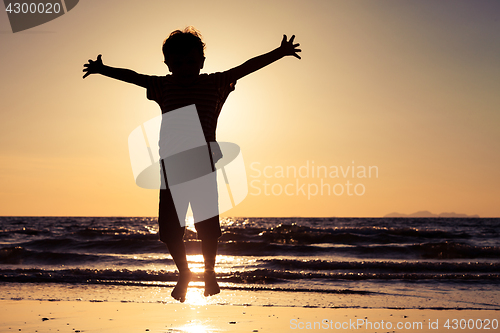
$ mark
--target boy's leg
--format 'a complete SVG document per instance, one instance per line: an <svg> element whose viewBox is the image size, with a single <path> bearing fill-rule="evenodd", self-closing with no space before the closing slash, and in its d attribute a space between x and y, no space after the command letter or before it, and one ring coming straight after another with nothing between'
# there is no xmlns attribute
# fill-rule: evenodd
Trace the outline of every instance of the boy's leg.
<svg viewBox="0 0 500 333"><path fill-rule="evenodd" d="M182 239L179 241L168 241L167 246L179 271L179 275L177 283L175 287L171 293L171 296L181 302L184 302L187 291L188 286L191 279L191 272L189 269L186 256L184 241Z"/></svg>
<svg viewBox="0 0 500 333"><path fill-rule="evenodd" d="M194 224L197 231L198 237L202 242L202 253L204 258L205 268L204 276L205 286L204 296L211 296L220 293L220 289L216 280L215 267L217 251L218 239L222 234L219 221L219 215L218 215L208 219Z"/></svg>
<svg viewBox="0 0 500 333"><path fill-rule="evenodd" d="M160 190L159 217L158 216L160 240L166 243L168 249L179 271L179 276L176 287L174 289L171 293L172 297L184 303L188 285L191 279L191 273L189 269L186 254L185 245L183 239L185 227L181 227L175 206L169 189ZM186 212L187 210L187 202L186 204Z"/></svg>
<svg viewBox="0 0 500 333"><path fill-rule="evenodd" d="M220 289L218 284L216 280L215 270L215 266L217 250L217 246L218 238L208 238L206 239L202 239L202 253L204 258L205 266L204 277L205 285L205 289L204 296L209 296L214 295L220 293Z"/></svg>
<svg viewBox="0 0 500 333"><path fill-rule="evenodd" d="M218 198L216 173L215 172L198 180L198 192L190 198L190 201L198 237L202 242L202 253L204 258L205 266L204 278L205 282L205 290L204 295L208 296L217 294L221 291L216 281L215 266L217 251L217 243L218 239L222 234L219 221L218 208Z"/></svg>

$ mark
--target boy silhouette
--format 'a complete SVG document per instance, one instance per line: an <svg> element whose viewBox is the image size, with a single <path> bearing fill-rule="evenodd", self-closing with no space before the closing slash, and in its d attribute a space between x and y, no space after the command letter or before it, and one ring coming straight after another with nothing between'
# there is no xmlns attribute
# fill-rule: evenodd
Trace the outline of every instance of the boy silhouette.
<svg viewBox="0 0 500 333"><path fill-rule="evenodd" d="M163 114L190 105L195 104L205 139L207 143L216 141L215 135L218 116L225 101L239 79L272 63L286 56L293 56L300 59L298 45L293 43L295 36L288 39L285 34L279 47L267 53L251 59L241 65L226 71L209 74L199 74L205 62L204 50L205 46L198 31L192 27L173 31L163 43L164 62L172 74L164 76L151 76L137 73L131 70L110 67L103 64L101 54L95 61L90 60L84 66L85 78L91 74L99 74L147 88L147 98L158 103ZM184 223L180 223L169 187L160 190L159 211L158 219L160 240L166 244L179 272L178 281L170 296L183 303L192 274L188 266L183 238L185 229ZM222 235L219 222L219 215L194 224L201 243L205 266L204 278L205 284L205 297L220 293L214 270L216 258L218 238ZM212 166L221 156L220 151L211 151ZM193 212L196 220L196 208L191 201Z"/></svg>

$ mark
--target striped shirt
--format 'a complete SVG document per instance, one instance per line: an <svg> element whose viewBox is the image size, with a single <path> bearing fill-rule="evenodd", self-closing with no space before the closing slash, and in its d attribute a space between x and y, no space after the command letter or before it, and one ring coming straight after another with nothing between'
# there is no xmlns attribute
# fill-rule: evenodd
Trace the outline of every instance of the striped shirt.
<svg viewBox="0 0 500 333"><path fill-rule="evenodd" d="M162 76L148 76L147 83L147 98L158 103L163 113L165 113L189 105L195 104L206 141L211 142L216 141L216 131L217 121L223 105L229 94L233 90L236 83L231 77L231 71L208 74L200 74L192 84L186 85L176 84L172 75Z"/></svg>

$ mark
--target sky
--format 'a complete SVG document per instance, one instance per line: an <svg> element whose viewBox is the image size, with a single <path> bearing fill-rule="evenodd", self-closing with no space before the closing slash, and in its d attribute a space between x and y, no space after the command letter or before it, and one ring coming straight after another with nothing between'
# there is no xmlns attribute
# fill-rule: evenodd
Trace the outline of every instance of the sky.
<svg viewBox="0 0 500 333"><path fill-rule="evenodd" d="M302 45L301 60L288 56L240 80L226 102L218 121L217 140L235 143L241 148L247 176L248 194L244 201L223 215L246 217L380 217L392 212L409 213L425 210L435 213L450 212L500 218L500 5L499 1L189 1L85 0L61 17L29 30L13 33L1 4L0 24L0 216L157 216L159 191L140 188L134 182L128 148L128 135L138 126L161 113L158 105L147 99L145 89L98 75L82 79L83 64L101 54L105 64L152 75L167 75L160 46L171 31L191 25L200 30L207 46L204 72L210 73L229 69L279 46L284 33Z"/></svg>

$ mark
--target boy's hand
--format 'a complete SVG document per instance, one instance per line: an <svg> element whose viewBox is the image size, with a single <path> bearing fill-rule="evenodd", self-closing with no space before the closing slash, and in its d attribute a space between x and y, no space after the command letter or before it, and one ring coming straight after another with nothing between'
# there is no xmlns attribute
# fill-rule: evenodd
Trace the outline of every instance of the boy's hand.
<svg viewBox="0 0 500 333"><path fill-rule="evenodd" d="M290 55L294 56L299 59L301 59L301 58L297 53L297 52L301 52L301 49L297 49L297 47L301 45L299 44L293 44L294 39L295 35L292 36L288 42L287 40L287 36L283 34L283 38L281 44L279 48L280 50L285 56Z"/></svg>
<svg viewBox="0 0 500 333"><path fill-rule="evenodd" d="M231 79L232 80L228 82L235 82L243 77L260 69L284 57L290 55L295 57L301 60L301 58L297 53L302 51L297 47L301 44L293 44L295 36L294 34L287 42L287 36L283 34L283 38L280 46L277 48L265 54L255 57L236 67L230 70Z"/></svg>
<svg viewBox="0 0 500 333"><path fill-rule="evenodd" d="M89 59L88 63L83 66L85 67L82 71L87 73L82 77L85 78L91 74L101 73L101 71L104 66L102 60L102 55L98 55L96 62L90 59Z"/></svg>

